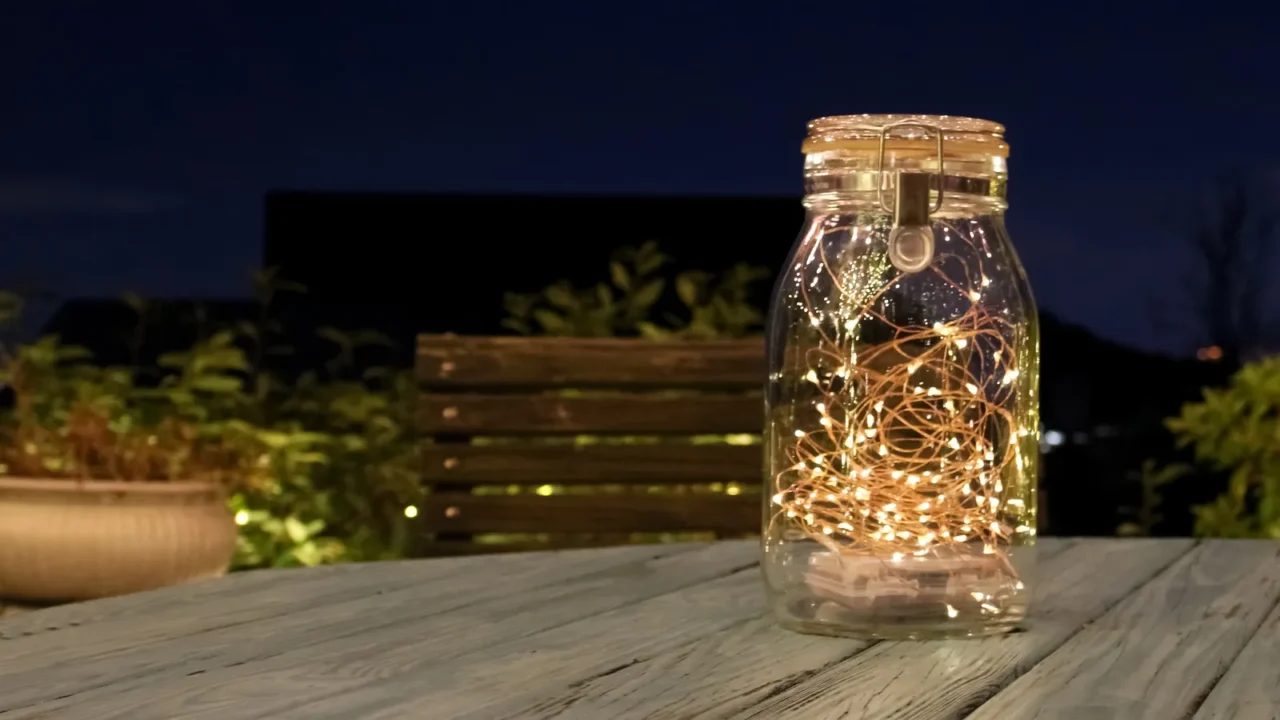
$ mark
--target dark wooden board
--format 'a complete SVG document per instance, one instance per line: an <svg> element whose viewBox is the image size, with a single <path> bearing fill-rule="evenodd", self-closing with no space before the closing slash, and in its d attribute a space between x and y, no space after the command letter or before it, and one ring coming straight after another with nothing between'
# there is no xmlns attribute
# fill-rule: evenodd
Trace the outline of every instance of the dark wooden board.
<svg viewBox="0 0 1280 720"><path fill-rule="evenodd" d="M1278 718L1280 711L1275 658L1280 650L1280 560L1274 540L1208 540L1196 549L1184 539L1044 541L1024 631L980 640L870 642L791 633L776 626L760 582L759 542L723 542L695 548L660 546L262 571L174 588L0 618L0 716L7 720L138 720L177 718L448 718L452 720L646 718L882 718L930 720L961 718Z"/></svg>
<svg viewBox="0 0 1280 720"><path fill-rule="evenodd" d="M708 531L731 533L758 532L762 514L760 495L694 494L609 494L587 495L475 495L460 493L440 493L429 497L422 511L424 530L439 533L602 533Z"/></svg>
<svg viewBox="0 0 1280 720"><path fill-rule="evenodd" d="M423 446L423 480L427 483L479 484L484 483L625 484L641 483L646 484L731 482L757 483L762 471L762 446L717 444L605 445L441 445Z"/></svg>
<svg viewBox="0 0 1280 720"><path fill-rule="evenodd" d="M760 387L766 375L763 339L654 342L636 339L469 337L425 334L418 339L416 374L422 384L433 387L482 386L723 386Z"/></svg>
<svg viewBox="0 0 1280 720"><path fill-rule="evenodd" d="M450 434L467 435L623 433L674 435L762 432L763 406L760 396L739 395L563 397L554 395L445 395L425 394L420 397L419 430L426 434Z"/></svg>
<svg viewBox="0 0 1280 720"><path fill-rule="evenodd" d="M632 535L628 533L614 533L572 534L553 533L548 535L546 541L530 540L502 543L479 543L463 540L437 540L426 544L422 556L428 558L445 558L461 556L519 553L540 553L545 551L579 549L589 549L619 546L648 545L666 547L667 543L637 543L631 540Z"/></svg>

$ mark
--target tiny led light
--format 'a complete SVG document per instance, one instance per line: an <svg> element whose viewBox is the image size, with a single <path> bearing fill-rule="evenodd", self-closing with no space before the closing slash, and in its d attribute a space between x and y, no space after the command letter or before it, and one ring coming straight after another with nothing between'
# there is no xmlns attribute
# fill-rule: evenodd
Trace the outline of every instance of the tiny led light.
<svg viewBox="0 0 1280 720"><path fill-rule="evenodd" d="M977 253L969 266L936 263L930 267L962 302L948 302L943 317L919 317L897 324L887 310L888 292L897 284L905 292L904 275L893 274L882 286L864 287L869 275L863 267L857 271L862 288L855 291L841 271L823 265L850 304L834 312L826 299L801 292L802 318L828 329L805 333L816 338L817 351L798 357L799 368L786 371L792 379L806 381L800 393L808 407L794 416L802 424L787 441L772 497L774 517L835 553L862 554L926 569L933 558L950 558L955 553L1006 569L1009 593L1017 579L1007 556L1009 546L1035 533L1022 499L1002 499L1006 482L1011 495L1021 495L1022 445L1017 441L1019 425L1035 427L1035 420L1019 413L1031 383L1019 382L1022 350L1009 333L1011 318L984 304L1004 302L983 269L986 239L976 230L947 223L948 252L967 242ZM971 614L969 601L964 596L945 605L948 618ZM998 614L1005 595L982 594L983 611Z"/></svg>

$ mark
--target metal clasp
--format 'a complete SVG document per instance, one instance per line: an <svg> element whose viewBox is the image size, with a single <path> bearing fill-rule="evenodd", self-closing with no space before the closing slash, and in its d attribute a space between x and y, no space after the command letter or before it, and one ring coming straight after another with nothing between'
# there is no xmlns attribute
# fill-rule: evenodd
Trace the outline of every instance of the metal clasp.
<svg viewBox="0 0 1280 720"><path fill-rule="evenodd" d="M888 258L895 267L905 273L915 273L927 268L934 258L934 236L929 217L940 210L943 204L944 152L943 133L939 127L907 120L886 125L880 128L876 175L878 203L886 213L893 212L893 228L889 234ZM933 204L929 202L930 176L927 172L897 172L895 180L895 202L891 211L884 199L884 160L887 140L890 130L903 127L912 127L934 132L937 144L937 195Z"/></svg>
<svg viewBox="0 0 1280 720"><path fill-rule="evenodd" d="M876 169L876 178L878 198L879 203L886 213L893 212L885 202L883 170L887 140L891 130L899 128L910 127L933 132L936 138L937 154L937 175L939 179L936 198L930 207L929 214L937 213L941 208L943 203L943 180L945 176L944 163L944 139L942 130L936 126L909 120L905 120L885 125L880 127Z"/></svg>

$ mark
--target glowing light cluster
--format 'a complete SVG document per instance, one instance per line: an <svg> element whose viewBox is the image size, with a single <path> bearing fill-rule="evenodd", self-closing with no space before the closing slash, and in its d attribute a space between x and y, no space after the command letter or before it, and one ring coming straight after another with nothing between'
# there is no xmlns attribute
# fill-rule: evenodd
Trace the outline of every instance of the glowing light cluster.
<svg viewBox="0 0 1280 720"><path fill-rule="evenodd" d="M775 480L775 522L787 522L838 553L872 554L895 561L960 552L1003 556L1016 536L1034 534L1032 516L1021 480L1024 464L1022 439L1036 431L1017 410L1026 404L1015 322L983 300L993 289L980 259L991 257L984 238L942 222L947 242L966 243L974 252L942 252L926 270L928 285L949 296L931 304L946 309L947 317L929 318L916 311L908 322L887 310L889 295L906 277L879 267L832 267L815 242L809 261L841 297L837 314L830 297L810 297L818 284L799 281L795 297L817 336L798 370L806 402L795 419L794 443L787 447L787 464ZM875 232L866 227L868 245Z"/></svg>

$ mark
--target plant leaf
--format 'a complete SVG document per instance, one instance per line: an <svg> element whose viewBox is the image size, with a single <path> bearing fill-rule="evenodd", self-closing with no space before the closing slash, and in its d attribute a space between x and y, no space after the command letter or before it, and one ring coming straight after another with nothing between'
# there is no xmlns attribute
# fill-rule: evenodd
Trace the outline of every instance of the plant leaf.
<svg viewBox="0 0 1280 720"><path fill-rule="evenodd" d="M645 310L654 305L660 296L664 286L664 281L661 279L655 279L646 284L631 297L631 301L633 309Z"/></svg>
<svg viewBox="0 0 1280 720"><path fill-rule="evenodd" d="M626 268L622 263L614 261L610 263L610 270L612 282L616 288L627 291L630 287L630 278Z"/></svg>
<svg viewBox="0 0 1280 720"><path fill-rule="evenodd" d="M699 284L693 275L684 273L677 277L676 283L677 293L682 302L686 307L693 308L697 303Z"/></svg>

